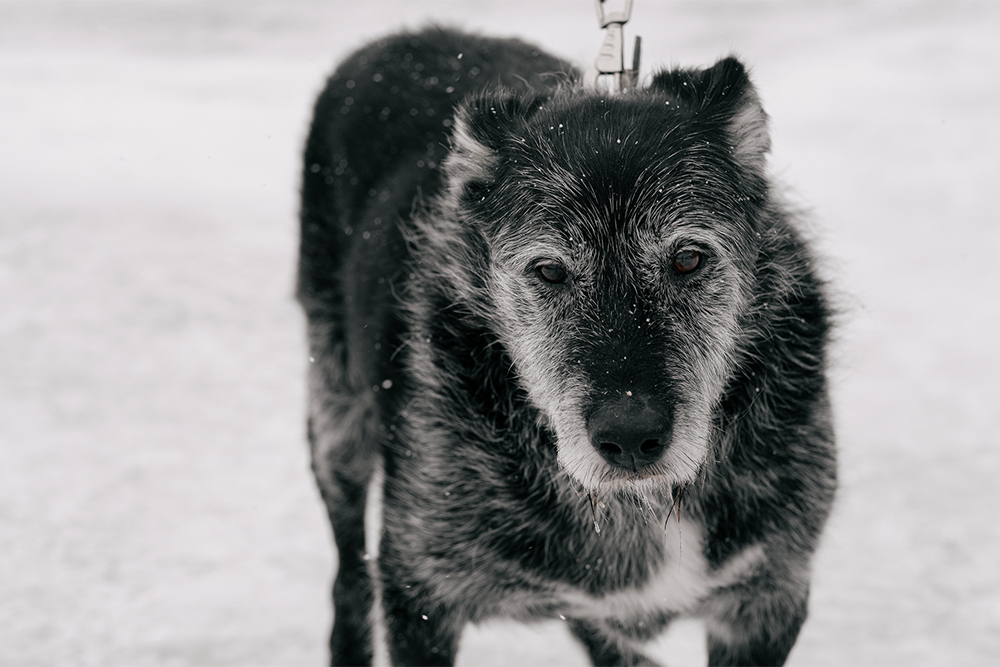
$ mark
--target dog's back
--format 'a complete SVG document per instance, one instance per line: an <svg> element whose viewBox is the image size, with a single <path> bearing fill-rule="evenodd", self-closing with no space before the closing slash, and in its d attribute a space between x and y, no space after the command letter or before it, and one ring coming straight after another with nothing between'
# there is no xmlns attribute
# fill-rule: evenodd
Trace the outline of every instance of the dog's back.
<svg viewBox="0 0 1000 667"><path fill-rule="evenodd" d="M484 89L502 88L522 92L550 90L577 77L572 66L523 42L490 38L440 29L430 29L420 33L395 35L370 44L348 57L328 81L317 102L305 150L302 183L302 228L298 296L306 309L328 310L332 303L340 303L351 288L341 282L343 263L356 253L364 253L364 261L375 265L368 273L391 274L398 270L406 251L398 234L400 222L406 223L418 198L430 198L441 185L441 165L447 153L456 105L471 94ZM370 297L387 304L386 291L374 298L375 292L356 287Z"/></svg>
<svg viewBox="0 0 1000 667"><path fill-rule="evenodd" d="M571 66L521 42L433 29L378 41L351 55L331 78L317 103L304 161L299 296L308 316L311 357L309 427L314 469L332 521L339 552L332 654L334 664L364 664L383 648L400 664L449 664L464 624L497 615L531 618L565 616L597 664L643 661L634 643L653 637L678 613L708 620L712 664L783 662L805 617L809 559L831 503L835 474L824 374L827 314L809 254L766 183L766 119L741 65L730 58L709 70L663 72L648 89L615 98L577 89Z"/></svg>

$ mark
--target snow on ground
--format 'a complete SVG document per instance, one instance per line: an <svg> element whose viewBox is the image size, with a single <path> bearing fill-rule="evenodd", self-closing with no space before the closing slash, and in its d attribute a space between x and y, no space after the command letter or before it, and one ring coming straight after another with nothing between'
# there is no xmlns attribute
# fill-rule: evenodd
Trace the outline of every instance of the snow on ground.
<svg viewBox="0 0 1000 667"><path fill-rule="evenodd" d="M334 565L329 529L307 468L303 430L304 354L302 319L292 300L297 162L312 100L335 60L370 36L434 20L526 37L583 64L595 55L601 39L589 1L421 2L0 2L0 664L321 664L330 615L327 592ZM628 34L643 34L645 63L706 64L733 50L748 60L773 123L774 170L813 215L813 226L843 310L833 377L842 455L842 492L816 564L812 614L791 657L792 664L996 665L1000 655L1000 408L1000 267L1000 226L993 194L1000 179L1000 5L989 3L850 3L666 2L638 0ZM469 630L459 661L467 665L584 664L583 655L559 625L494 624ZM651 651L676 665L705 660L697 624L685 624Z"/></svg>

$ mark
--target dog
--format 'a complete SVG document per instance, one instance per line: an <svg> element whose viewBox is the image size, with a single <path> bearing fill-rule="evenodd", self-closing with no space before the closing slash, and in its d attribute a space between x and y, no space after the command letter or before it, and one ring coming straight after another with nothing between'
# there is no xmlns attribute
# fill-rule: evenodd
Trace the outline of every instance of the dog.
<svg viewBox="0 0 1000 667"><path fill-rule="evenodd" d="M705 619L710 665L783 664L806 617L811 559L835 494L836 459L825 371L832 310L812 253L766 174L767 118L742 63L729 56L709 68L661 70L647 86L614 95L583 87L575 67L529 44L434 27L378 39L352 54L337 69L318 98L304 153L297 297L306 314L310 358L308 424L313 470L329 514L339 555L330 650L332 664L452 665L464 625L502 616L519 620L564 619L596 664L647 664L641 647L680 615Z"/></svg>

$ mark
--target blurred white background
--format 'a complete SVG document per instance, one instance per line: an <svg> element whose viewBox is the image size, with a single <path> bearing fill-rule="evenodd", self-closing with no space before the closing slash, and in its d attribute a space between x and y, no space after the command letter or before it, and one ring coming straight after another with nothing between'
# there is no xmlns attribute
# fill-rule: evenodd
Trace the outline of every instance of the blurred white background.
<svg viewBox="0 0 1000 667"><path fill-rule="evenodd" d="M229 1L0 1L0 664L323 664L330 616L329 587L335 563L326 519L309 473L303 428L305 355L302 318L292 299L299 155L313 100L336 61L374 35L435 21L527 38L586 67L602 42L590 0L279 2ZM842 455L842 491L815 565L812 612L789 662L798 665L995 665L1000 659L1000 218L1000 2L727 2L638 0L626 36L643 35L645 75L660 64L705 65L733 51L746 60L772 120L774 172L812 213L812 227L843 312L834 356L833 385ZM584 656L558 624L528 628L497 624L469 630L459 661L467 665L584 664ZM649 653L676 666L705 660L697 625L685 624Z"/></svg>

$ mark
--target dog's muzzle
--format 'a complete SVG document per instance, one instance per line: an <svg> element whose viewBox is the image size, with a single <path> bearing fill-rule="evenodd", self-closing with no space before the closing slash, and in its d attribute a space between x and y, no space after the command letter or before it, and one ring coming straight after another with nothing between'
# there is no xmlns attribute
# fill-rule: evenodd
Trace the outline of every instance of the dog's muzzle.
<svg viewBox="0 0 1000 667"><path fill-rule="evenodd" d="M672 421L668 413L651 408L647 400L634 395L626 395L600 405L588 418L588 432L592 444L606 461L613 466L636 473L659 460L667 450L670 442Z"/></svg>

